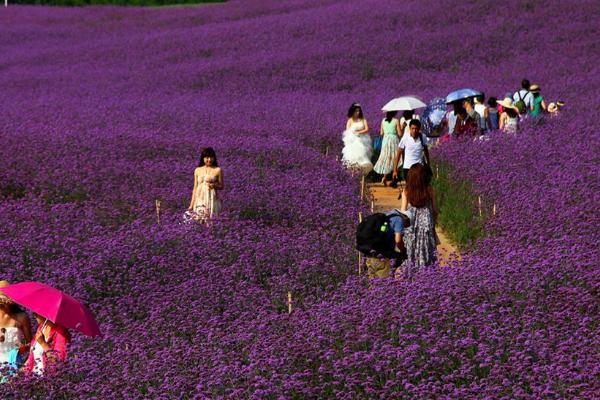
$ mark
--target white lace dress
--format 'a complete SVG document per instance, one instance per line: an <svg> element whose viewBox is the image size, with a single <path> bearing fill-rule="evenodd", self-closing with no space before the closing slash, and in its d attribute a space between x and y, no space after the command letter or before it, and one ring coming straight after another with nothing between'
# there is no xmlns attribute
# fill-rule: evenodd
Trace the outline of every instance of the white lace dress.
<svg viewBox="0 0 600 400"><path fill-rule="evenodd" d="M373 169L373 165L371 161L372 151L373 151L371 137L367 134L359 134L355 132L365 129L365 125L363 119L352 123L351 124L348 130L344 130L342 139L344 144L342 151L342 163L349 168L360 168L365 175Z"/></svg>

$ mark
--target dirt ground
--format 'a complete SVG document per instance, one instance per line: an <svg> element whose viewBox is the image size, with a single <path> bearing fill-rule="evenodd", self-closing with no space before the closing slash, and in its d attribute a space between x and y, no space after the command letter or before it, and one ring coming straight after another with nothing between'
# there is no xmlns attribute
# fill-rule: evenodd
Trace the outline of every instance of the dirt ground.
<svg viewBox="0 0 600 400"><path fill-rule="evenodd" d="M400 199L398 201L399 189L394 189L390 187L385 187L380 183L370 183L366 185L374 200L373 207L374 212L386 212L394 208L400 208ZM460 259L460 254L456 246L451 243L441 227L437 226L436 229L441 243L437 247L440 264L447 265L449 260L452 258L456 258Z"/></svg>

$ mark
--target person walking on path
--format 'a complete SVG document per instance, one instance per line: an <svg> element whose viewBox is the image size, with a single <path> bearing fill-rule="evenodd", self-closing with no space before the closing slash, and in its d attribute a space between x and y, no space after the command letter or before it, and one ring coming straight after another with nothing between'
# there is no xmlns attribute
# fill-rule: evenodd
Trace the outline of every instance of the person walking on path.
<svg viewBox="0 0 600 400"><path fill-rule="evenodd" d="M390 274L392 259L396 260L395 262L399 263L406 257L406 253L402 238L405 228L404 218L399 210L395 209L385 213L388 217L388 222L389 226L387 234L388 234L388 243L391 250L389 253L394 254L383 257L366 257L367 275L369 279L378 278L387 278Z"/></svg>
<svg viewBox="0 0 600 400"><path fill-rule="evenodd" d="M408 171L411 166L417 163L421 163L424 157L427 164L430 165L430 161L428 149L425 144L425 140L421 132L421 122L416 119L410 120L410 136L402 138L399 143L394 162L393 172L393 176L396 180L398 176L397 168L401 157L403 161L403 172L404 180L407 180Z"/></svg>
<svg viewBox="0 0 600 400"><path fill-rule="evenodd" d="M517 107L513 105L512 99L508 97L503 100L497 103L503 106L503 111L500 116L499 123L499 128L505 132L510 133L517 133L519 126L519 113Z"/></svg>
<svg viewBox="0 0 600 400"><path fill-rule="evenodd" d="M218 165L216 154L212 147L208 147L202 150L198 167L194 170L194 185L190 205L186 214L191 216L193 220L204 221L218 215L221 209L221 202L218 198L217 194L217 190L224 190L223 174L221 169Z"/></svg>
<svg viewBox="0 0 600 400"><path fill-rule="evenodd" d="M481 136L490 130L489 112L488 108L484 103L484 95L480 95L475 97L474 101L475 101L474 109L480 117L480 122Z"/></svg>
<svg viewBox="0 0 600 400"><path fill-rule="evenodd" d="M376 173L383 175L382 184L387 187L387 176L393 172L394 164L394 158L400 139L400 131L399 121L395 117L397 113L396 111L391 111L386 113L386 117L381 122L380 134L383 138L381 152L377 162L374 167Z"/></svg>
<svg viewBox="0 0 600 400"><path fill-rule="evenodd" d="M371 159L373 149L369 132L368 122L364 116L360 103L353 103L348 110L348 117L346 125L346 129L343 133L342 139L344 144L342 151L342 163L348 168L357 168L361 170L363 174L367 174L373 169L373 165Z"/></svg>
<svg viewBox="0 0 600 400"><path fill-rule="evenodd" d="M411 278L419 268L433 264L436 260L436 253L437 237L435 231L435 221L437 214L434 191L430 184L430 178L423 164L417 163L410 167L406 185L402 193L400 211L411 215L411 225L404 231L403 240L406 251L407 258L402 264L400 271L404 278Z"/></svg>
<svg viewBox="0 0 600 400"><path fill-rule="evenodd" d="M406 136L406 137L410 136L410 123L413 119L420 120L420 119L419 115L415 114L414 110L407 110L403 112L403 115L399 121L400 126L401 138Z"/></svg>
<svg viewBox="0 0 600 400"><path fill-rule="evenodd" d="M529 114L533 117L537 117L546 112L547 108L543 97L540 92L540 87L535 84L530 86L530 92L532 93L533 97L532 107Z"/></svg>
<svg viewBox="0 0 600 400"><path fill-rule="evenodd" d="M528 112L532 109L533 100L533 96L529 89L531 85L529 79L523 79L521 83L521 89L514 93L512 97L513 103L522 117L526 116Z"/></svg>
<svg viewBox="0 0 600 400"><path fill-rule="evenodd" d="M489 130L494 131L499 129L499 114L497 100L495 97L490 97L488 100L488 112Z"/></svg>

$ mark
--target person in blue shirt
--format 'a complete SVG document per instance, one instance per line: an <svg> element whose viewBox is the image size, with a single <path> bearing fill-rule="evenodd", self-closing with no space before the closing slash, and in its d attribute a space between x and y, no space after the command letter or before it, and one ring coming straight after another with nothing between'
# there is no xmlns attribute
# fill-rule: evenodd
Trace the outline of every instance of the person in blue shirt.
<svg viewBox="0 0 600 400"><path fill-rule="evenodd" d="M394 256L389 258L366 257L367 275L369 279L378 278L385 278L390 275L391 265L391 260L394 259L401 261L406 258L406 251L402 240L402 236L405 230L404 219L401 211L395 209L385 213L385 214L389 216L389 227L392 228L388 230L390 249L393 249Z"/></svg>

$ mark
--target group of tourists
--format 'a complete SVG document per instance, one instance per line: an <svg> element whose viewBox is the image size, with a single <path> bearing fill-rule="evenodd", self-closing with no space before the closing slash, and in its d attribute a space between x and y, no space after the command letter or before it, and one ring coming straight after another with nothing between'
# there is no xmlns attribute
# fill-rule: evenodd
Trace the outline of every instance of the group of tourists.
<svg viewBox="0 0 600 400"><path fill-rule="evenodd" d="M53 365L59 362L64 362L67 356L67 348L71 338L68 329L34 312L33 316L37 323L37 331L32 335L31 321L24 309L3 292L3 288L9 287L9 282L2 280L0 284L0 382L6 382L9 376L13 375L19 371L41 375Z"/></svg>
<svg viewBox="0 0 600 400"><path fill-rule="evenodd" d="M410 96L394 99L383 108L386 113L380 124L379 134L373 143L369 134L369 126L359 103L354 103L350 106L343 138L342 162L347 167L367 174L372 170L382 177L381 184L396 187L401 183L399 208L384 214L374 214L361 223L357 230L357 249L367 256L368 277L381 277L390 275L391 260L395 260L397 276L411 277L418 268L434 264L436 257L436 246L439 242L435 229L437 213L434 193L431 183L432 175L428 149L429 144L446 141L453 137L482 138L494 130L517 135L521 123L527 119L537 120L546 114L556 115L565 104L561 101L546 104L539 85L530 83L528 79L523 79L519 90L508 94L501 100L491 97L486 100L483 93L470 89L463 89L450 93L445 99L435 98L427 105L416 98ZM389 104L403 104L408 103L417 105L408 109L390 109ZM426 107L421 117L414 110L421 107ZM377 160L373 166L372 157L378 153ZM398 111L402 111L402 117L397 119Z"/></svg>

